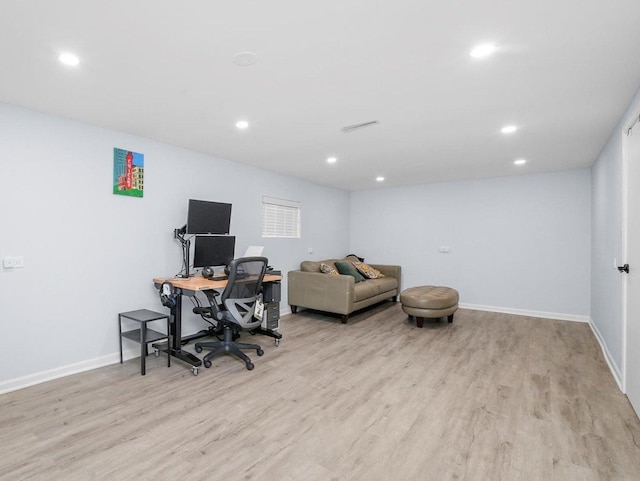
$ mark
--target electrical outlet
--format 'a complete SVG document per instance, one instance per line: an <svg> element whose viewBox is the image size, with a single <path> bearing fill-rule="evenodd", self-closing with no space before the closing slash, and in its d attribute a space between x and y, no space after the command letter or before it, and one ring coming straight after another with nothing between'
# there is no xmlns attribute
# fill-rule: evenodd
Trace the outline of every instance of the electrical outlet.
<svg viewBox="0 0 640 481"><path fill-rule="evenodd" d="M451 247L447 246L442 246L439 248L439 252L442 253L450 253L451 251Z"/></svg>
<svg viewBox="0 0 640 481"><path fill-rule="evenodd" d="M24 260L23 256L8 256L4 258L3 262L3 266L6 268L23 268L24 266Z"/></svg>

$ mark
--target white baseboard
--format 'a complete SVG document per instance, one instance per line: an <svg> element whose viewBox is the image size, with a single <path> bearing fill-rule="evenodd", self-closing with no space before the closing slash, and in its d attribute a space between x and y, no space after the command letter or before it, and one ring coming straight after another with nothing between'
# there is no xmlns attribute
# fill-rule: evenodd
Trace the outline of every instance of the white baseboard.
<svg viewBox="0 0 640 481"><path fill-rule="evenodd" d="M119 362L119 353L113 353L108 355L53 369L6 381L0 383L0 394L17 390L47 381L117 363ZM583 316L508 308L460 303L459 308L543 318L588 323L600 345L608 365L619 387L623 391L620 372L597 328L588 316ZM140 356L138 348L128 349L123 350L124 361ZM292 313L288 307L281 309L280 316Z"/></svg>
<svg viewBox="0 0 640 481"><path fill-rule="evenodd" d="M621 372L617 365L596 325L595 325L590 318L589 324L593 333L601 347L604 357L615 380L620 390L624 393L624 385L622 381L623 377L622 378Z"/></svg>
<svg viewBox="0 0 640 481"><path fill-rule="evenodd" d="M119 352L104 356L72 364L6 381L0 383L0 394L10 392L48 381L74 374L121 362L120 361ZM123 359L126 360L141 356L139 348L129 349L124 348L123 351Z"/></svg>
<svg viewBox="0 0 640 481"><path fill-rule="evenodd" d="M585 316L561 313L557 313L542 311L536 311L520 309L491 306L477 305L462 303L458 304L460 308L484 311L510 314L549 319L562 320L576 322L581 322L590 323L590 316Z"/></svg>
<svg viewBox="0 0 640 481"><path fill-rule="evenodd" d="M583 322L588 323L601 348L603 355L616 382L620 390L624 392L621 372L611 354L599 331L589 316L585 316L557 313L553 313L541 311L533 311L518 309L489 306L466 304L459 304L460 308L492 312L497 312L502 313L535 317L576 322Z"/></svg>
<svg viewBox="0 0 640 481"><path fill-rule="evenodd" d="M44 382L113 364L119 363L119 352L96 358L29 375L22 377L0 382L0 394L14 391ZM140 351L138 346L133 348L123 348L123 359L128 360L140 356ZM291 314L290 306L281 304L280 316Z"/></svg>

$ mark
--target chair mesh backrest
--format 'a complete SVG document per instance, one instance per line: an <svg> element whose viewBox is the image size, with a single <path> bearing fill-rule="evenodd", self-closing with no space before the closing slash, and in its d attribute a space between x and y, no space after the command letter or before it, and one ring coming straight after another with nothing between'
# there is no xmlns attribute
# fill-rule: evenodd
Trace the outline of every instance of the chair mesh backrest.
<svg viewBox="0 0 640 481"><path fill-rule="evenodd" d="M264 257L246 257L232 260L228 267L229 271L227 285L222 293L221 300L224 307L233 317L236 322L243 328L251 328L256 327L261 323L261 319L255 319L253 316L256 302L262 290L262 284L268 263L268 259Z"/></svg>

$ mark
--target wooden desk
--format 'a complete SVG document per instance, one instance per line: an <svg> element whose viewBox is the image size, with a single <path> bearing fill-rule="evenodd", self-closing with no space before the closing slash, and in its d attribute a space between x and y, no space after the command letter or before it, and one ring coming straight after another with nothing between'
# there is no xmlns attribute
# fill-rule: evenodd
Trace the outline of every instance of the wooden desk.
<svg viewBox="0 0 640 481"><path fill-rule="evenodd" d="M216 289L224 289L227 284L227 280L210 280L200 276L195 276L187 278L174 277L168 278L154 278L153 282L158 289L164 282L168 282L175 288L183 290L186 295L188 291L194 293L201 291ZM274 282L278 282L282 280L282 275L276 275L266 274L263 279L263 283Z"/></svg>
<svg viewBox="0 0 640 481"><path fill-rule="evenodd" d="M210 280L198 275L187 278L176 277L162 278L154 278L153 281L156 288L160 289L163 283L168 282L176 291L175 304L170 307L172 332L171 345L154 344L154 347L190 365L194 375L198 375L198 369L202 362L198 357L191 353L182 349L182 345L194 339L208 336L210 332L206 331L183 337L181 331L182 303L182 296L195 296L197 292L202 292L208 290L225 289L228 280ZM258 327L251 332L268 335L278 342L282 337L279 332L264 330ZM279 282L283 279L281 275L266 274L262 283Z"/></svg>

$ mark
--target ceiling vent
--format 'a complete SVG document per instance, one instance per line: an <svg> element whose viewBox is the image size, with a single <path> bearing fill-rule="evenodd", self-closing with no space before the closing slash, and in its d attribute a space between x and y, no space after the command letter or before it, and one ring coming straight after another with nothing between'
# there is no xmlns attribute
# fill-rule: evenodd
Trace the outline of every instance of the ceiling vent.
<svg viewBox="0 0 640 481"><path fill-rule="evenodd" d="M379 121L375 120L374 121L364 122L366 123L356 124L352 125L343 127L341 128L342 132L347 133L357 130L373 126L380 123Z"/></svg>

